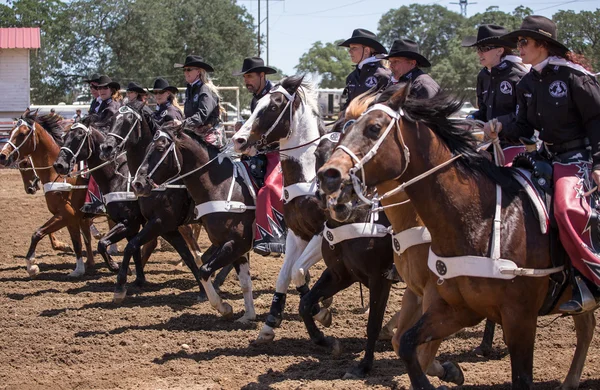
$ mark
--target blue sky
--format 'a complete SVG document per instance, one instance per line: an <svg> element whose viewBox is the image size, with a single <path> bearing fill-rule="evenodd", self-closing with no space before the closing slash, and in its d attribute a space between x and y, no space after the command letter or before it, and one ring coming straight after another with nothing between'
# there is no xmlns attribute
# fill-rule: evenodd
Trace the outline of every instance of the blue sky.
<svg viewBox="0 0 600 390"><path fill-rule="evenodd" d="M354 28L365 28L376 33L379 20L383 14L391 9L415 3L424 4L439 4L460 13L459 5L449 4L459 0L427 1L355 0L269 0L269 36L270 40L269 63L281 69L287 74L295 74L295 68L301 55L309 50L315 41L329 42L350 37ZM600 0L532 0L525 2L514 0L506 0L498 7L501 11L510 12L520 5L525 5L532 9L534 13L550 17L559 10L573 10L577 12L584 10L592 11L600 7ZM485 11L487 7L499 5L497 1L476 0L477 4L469 4L467 10L468 16ZM237 0L239 4L245 7L257 20L258 12L258 0ZM266 16L266 0L261 0L261 20ZM265 34L266 22L262 22L261 33ZM266 51L263 47L262 56L266 61Z"/></svg>

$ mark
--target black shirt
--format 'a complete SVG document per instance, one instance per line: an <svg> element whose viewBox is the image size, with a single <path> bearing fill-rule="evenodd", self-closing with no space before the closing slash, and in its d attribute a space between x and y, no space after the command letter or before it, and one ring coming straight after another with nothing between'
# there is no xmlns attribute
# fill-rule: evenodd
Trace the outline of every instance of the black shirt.
<svg viewBox="0 0 600 390"><path fill-rule="evenodd" d="M165 102L165 103L158 105L153 113L153 117L159 126L166 122L176 120L183 121L183 115L180 109L174 106L169 102Z"/></svg>
<svg viewBox="0 0 600 390"><path fill-rule="evenodd" d="M391 72L382 65L380 60L363 64L361 70L357 65L353 72L349 74L346 80L346 88L344 89L343 96L346 96L346 101L341 108L343 111L355 97L365 92L379 84L385 86L388 84L391 77Z"/></svg>
<svg viewBox="0 0 600 390"><path fill-rule="evenodd" d="M199 81L192 85L188 84L186 91L186 99L184 107L184 112L186 119L186 124L192 127L198 127L206 125L216 126L220 121L220 114L219 99L205 84Z"/></svg>
<svg viewBox="0 0 600 390"><path fill-rule="evenodd" d="M97 98L93 98L93 100L88 111L88 114L95 114L96 112L96 108L101 104L99 103Z"/></svg>
<svg viewBox="0 0 600 390"><path fill-rule="evenodd" d="M272 83L268 80L266 80L265 87L257 94L253 94L253 98L251 102L250 109L251 112L255 112L254 111L259 100L269 92L272 88Z"/></svg>
<svg viewBox="0 0 600 390"><path fill-rule="evenodd" d="M438 84L427 74L419 68L415 67L401 77L399 82L406 82L412 80L411 88L409 92L409 95L418 99L429 99L435 96L439 92L440 88Z"/></svg>
<svg viewBox="0 0 600 390"><path fill-rule="evenodd" d="M548 64L539 72L533 69L521 79L517 86L517 118L515 124L502 129L502 133L507 132L507 136L516 138L520 136L531 137L536 129L540 132L539 138L547 143L559 144L587 137L592 147L593 169L600 169L600 85L594 76L568 66L552 65Z"/></svg>
<svg viewBox="0 0 600 390"><path fill-rule="evenodd" d="M102 101L99 107L98 112L99 116L96 122L103 125L101 130L106 130L111 125L109 121L114 115L116 115L119 109L122 105L122 101L116 101L112 99L109 99Z"/></svg>

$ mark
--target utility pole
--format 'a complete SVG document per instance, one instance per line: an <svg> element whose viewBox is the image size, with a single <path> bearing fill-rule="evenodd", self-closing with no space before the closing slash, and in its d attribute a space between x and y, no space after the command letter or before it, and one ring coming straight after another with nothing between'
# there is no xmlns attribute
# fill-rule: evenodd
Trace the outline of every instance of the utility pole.
<svg viewBox="0 0 600 390"><path fill-rule="evenodd" d="M467 6L470 4L477 4L476 2L474 3L469 3L469 1L467 0L459 0L459 2L451 2L450 4L460 5L461 10L461 14L466 17L467 17Z"/></svg>
<svg viewBox="0 0 600 390"><path fill-rule="evenodd" d="M269 64L269 16L269 0L266 0L266 24L267 22L266 31L266 60L267 67Z"/></svg>
<svg viewBox="0 0 600 390"><path fill-rule="evenodd" d="M262 1L258 0L258 57L262 56L261 55L261 31L260 27L261 23L261 12L260 14L261 8L261 2Z"/></svg>

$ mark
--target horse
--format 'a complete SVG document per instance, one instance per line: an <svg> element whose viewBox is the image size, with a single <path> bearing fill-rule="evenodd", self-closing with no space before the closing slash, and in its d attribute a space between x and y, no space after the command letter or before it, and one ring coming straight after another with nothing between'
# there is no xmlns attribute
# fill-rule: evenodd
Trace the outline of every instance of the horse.
<svg viewBox="0 0 600 390"><path fill-rule="evenodd" d="M248 254L252 247L254 216L254 198L249 187L244 182L245 168L233 163L230 159L221 154L218 148L194 135L187 135L182 125L171 122L164 125L155 133L153 141L148 147L143 161L138 169L132 185L134 190L140 197L149 196L153 189L163 190L176 181L182 180L196 204L193 220L203 225L212 244L202 256L203 263L198 277L204 288L210 303L223 317L229 317L233 315L232 307L221 299L210 282L210 277L216 270L233 263L239 279L244 298L245 314L236 321L246 323L256 319L252 294L252 284L249 271L249 258Z"/></svg>
<svg viewBox="0 0 600 390"><path fill-rule="evenodd" d="M65 187L72 186L70 191L59 191L53 190L45 191L46 205L53 216L32 235L31 242L26 257L27 271L31 278L38 275L40 271L35 259L35 252L38 242L48 234L67 226L76 258L76 268L69 275L73 277L80 277L84 275L86 267L93 268L95 264L91 246L90 221L80 209L84 203L86 194L87 182L83 177L74 179L67 179ZM59 181L61 177L51 165L58 154L62 139L63 130L58 123L58 117L46 116L38 116L37 111L30 111L28 108L17 122L11 133L9 142L5 145L0 153L0 164L9 165L15 160L31 157L31 162L39 174L41 182L45 185L50 185ZM84 265L80 232L83 236L86 247L87 260ZM117 267L113 264L108 266Z"/></svg>
<svg viewBox="0 0 600 390"><path fill-rule="evenodd" d="M40 179L31 161L30 157L22 159L16 163L17 168L19 171L24 187L25 192L30 195L35 195L40 188ZM66 243L59 240L53 232L48 234L52 249L57 251L72 252L72 248Z"/></svg>
<svg viewBox="0 0 600 390"><path fill-rule="evenodd" d="M168 188L164 191L154 191L147 197L139 197L138 201L141 212L147 222L139 233L129 242L125 257L134 252L136 248L146 243L155 241L158 236L169 235L168 241L179 242L183 237L188 247L178 245L177 250L187 251L189 246L194 256L196 264L201 267L202 261L202 253L197 242L197 235L190 226L182 224L190 218L190 213L193 209L194 203L184 186L180 188ZM152 141L157 127L144 103L135 101L120 108L103 143L99 145L100 152L99 156L102 160L107 161L115 158L123 152L127 154L127 162L130 172L137 172L143 160L148 146ZM214 285L217 289L223 282L226 275L219 274L215 279ZM126 290L115 291L115 301L119 302L124 298ZM178 229L181 237L175 234Z"/></svg>
<svg viewBox="0 0 600 390"><path fill-rule="evenodd" d="M572 288L567 284L560 297L548 306L545 302L550 283L549 278L520 276L529 273L548 275L560 271L561 267L554 267L550 255L550 238L542 230L527 196L513 176L514 168L496 167L486 156L476 150L473 134L457 126L447 118L460 107L461 102L443 94L427 101L408 99L408 85L399 85L387 102L372 107L344 134L339 147L318 173L321 187L333 205L358 195L363 190L359 187L395 182L388 195L404 190L431 234L430 269L437 282L423 303L426 310L416 324L401 336L399 354L406 366L412 386L416 389L434 389L423 372L434 355L417 357L417 347L428 342L439 346L443 338L487 318L501 325L511 358L512 389L531 389L533 380L533 353L538 314L544 306L546 312L557 313L557 304L570 298ZM577 346L571 366L561 389L577 389L595 325L594 313L586 313L574 317L577 339ZM495 258L509 259L514 263L498 278L466 276L444 277L450 270L447 258L453 256L477 256L470 267L462 268L464 272L470 272L474 266L494 259L486 257L490 250ZM497 234L490 236L491 230L502 233L502 246ZM361 155L360 164L354 162Z"/></svg>

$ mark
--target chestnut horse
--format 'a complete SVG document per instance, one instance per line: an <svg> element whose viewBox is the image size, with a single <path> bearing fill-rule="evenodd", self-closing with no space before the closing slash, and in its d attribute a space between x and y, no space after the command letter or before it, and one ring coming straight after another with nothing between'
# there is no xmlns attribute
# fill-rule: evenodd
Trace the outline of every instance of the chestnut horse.
<svg viewBox="0 0 600 390"><path fill-rule="evenodd" d="M65 180L71 185L76 186L77 190L67 191L49 191L44 193L48 209L53 216L33 234L30 246L26 256L27 271L31 277L37 276L40 271L35 259L35 250L38 242L46 235L57 231L64 227L68 229L72 242L77 261L76 269L69 276L80 277L85 273L85 267L93 267L95 263L91 246L90 221L80 209L84 203L86 194L87 180L81 178ZM64 179L56 173L52 165L58 154L62 140L63 129L58 124L58 117L44 116L38 116L36 111L30 111L28 108L17 123L11 133L10 140L3 148L0 154L0 163L6 166L11 164L15 160L30 157L43 184L58 182ZM84 237L87 255L87 261L84 266L80 232Z"/></svg>
<svg viewBox="0 0 600 390"><path fill-rule="evenodd" d="M430 255L439 274L444 275L448 270L439 258L470 255L482 257L477 261L485 261L495 239L490 239L496 208L496 192L501 194L501 227L502 243L499 257L510 260L525 271L536 270L544 275L552 271L549 236L541 232L540 225L526 195L512 175L513 169L495 166L475 148L473 134L454 125L447 117L458 109L461 103L443 95L425 101L408 98L408 85L399 85L387 103L373 106L347 131L338 148L319 172L321 187L330 198L331 203L344 202L361 191L360 185L372 186L391 181L406 183L399 189L404 189L431 234L432 241ZM501 324L511 358L512 389L531 389L533 380L533 356L538 314L544 304L550 283L548 278L520 276L517 268L507 279L464 276L449 278L439 277L434 289L428 292L423 303L426 310L418 322L401 337L399 355L405 363L413 389L434 389L423 372L433 357L433 352L421 359L417 359L417 347L428 342L438 346L444 338L466 327L474 326L485 318ZM595 325L593 312L574 317L577 339L577 348L568 374L560 389L577 389ZM568 285L558 302L569 299L572 290Z"/></svg>

